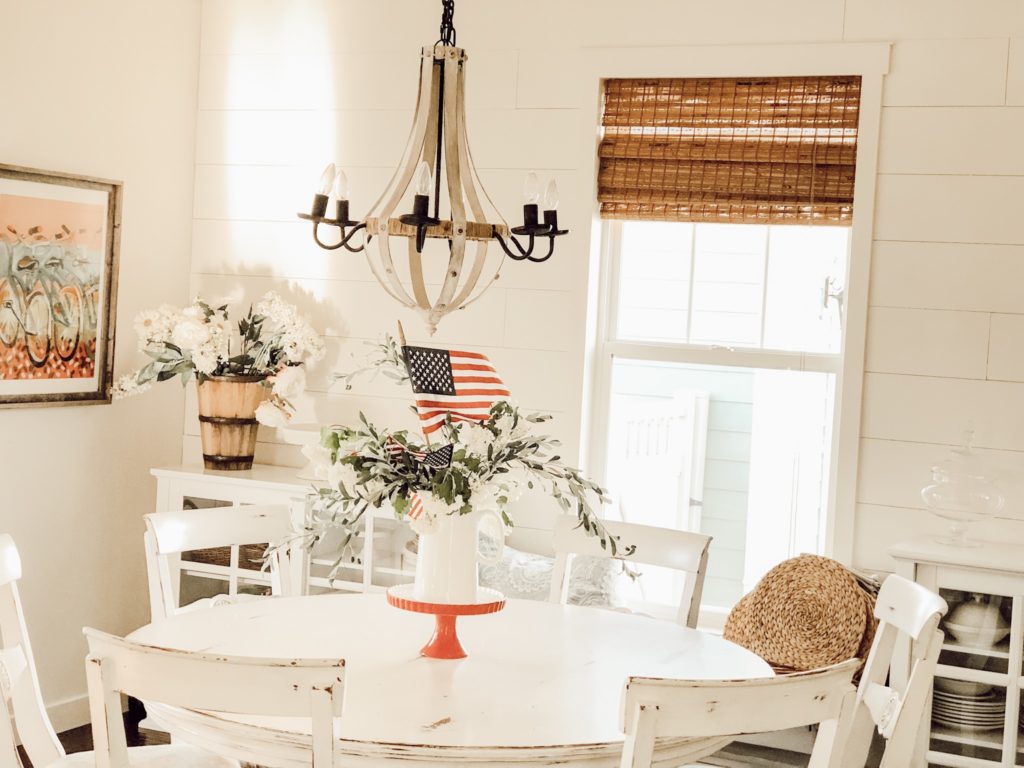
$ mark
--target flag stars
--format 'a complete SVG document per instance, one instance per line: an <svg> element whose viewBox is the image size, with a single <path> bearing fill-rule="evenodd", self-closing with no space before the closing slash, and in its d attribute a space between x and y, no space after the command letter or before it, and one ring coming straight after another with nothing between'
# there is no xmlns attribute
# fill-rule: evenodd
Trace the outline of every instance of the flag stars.
<svg viewBox="0 0 1024 768"><path fill-rule="evenodd" d="M411 347L405 347L406 360L411 382L414 392L441 395L456 395L449 354L447 350Z"/></svg>

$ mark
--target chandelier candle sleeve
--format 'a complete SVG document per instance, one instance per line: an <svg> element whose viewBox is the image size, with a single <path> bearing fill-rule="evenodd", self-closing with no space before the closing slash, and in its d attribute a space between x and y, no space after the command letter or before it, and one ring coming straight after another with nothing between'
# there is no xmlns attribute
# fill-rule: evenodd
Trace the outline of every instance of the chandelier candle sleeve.
<svg viewBox="0 0 1024 768"><path fill-rule="evenodd" d="M327 165L321 175L311 211L312 216L321 218L325 216L330 191L335 178L335 165L332 163Z"/></svg>
<svg viewBox="0 0 1024 768"><path fill-rule="evenodd" d="M544 207L544 224L549 227L549 233L556 236L567 233L567 231L558 229L557 209L560 201L557 185L554 179L550 179L545 192Z"/></svg>
<svg viewBox="0 0 1024 768"><path fill-rule="evenodd" d="M349 219L349 185L348 178L344 171L339 168L335 176L332 193L336 201L336 216L334 222L342 227L342 232L347 227L355 226L359 223Z"/></svg>
<svg viewBox="0 0 1024 768"><path fill-rule="evenodd" d="M417 180L412 213L401 216L400 223L416 227L416 253L422 253L426 238L428 227L440 224L440 219L429 216L429 196L431 184L431 173L429 167L425 161L420 163L416 176Z"/></svg>

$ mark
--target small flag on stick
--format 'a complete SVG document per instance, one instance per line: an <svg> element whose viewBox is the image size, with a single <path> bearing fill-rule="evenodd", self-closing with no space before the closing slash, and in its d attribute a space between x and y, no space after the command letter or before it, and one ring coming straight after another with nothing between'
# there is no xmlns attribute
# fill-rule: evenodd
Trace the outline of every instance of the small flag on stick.
<svg viewBox="0 0 1024 768"><path fill-rule="evenodd" d="M494 403L508 398L510 393L486 356L480 353L420 347L403 346L403 355L410 378L423 433L428 436L442 427L449 415L453 421L485 422L490 416L490 410Z"/></svg>
<svg viewBox="0 0 1024 768"><path fill-rule="evenodd" d="M411 449L389 436L385 442L385 450L392 456L409 455L433 469L442 469L448 467L451 463L454 451L453 445L449 444L432 451L415 450Z"/></svg>

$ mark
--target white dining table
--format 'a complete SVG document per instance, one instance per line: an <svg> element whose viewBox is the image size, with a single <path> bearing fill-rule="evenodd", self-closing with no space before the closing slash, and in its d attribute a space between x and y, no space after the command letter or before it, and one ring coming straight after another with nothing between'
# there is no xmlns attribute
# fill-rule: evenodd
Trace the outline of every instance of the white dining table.
<svg viewBox="0 0 1024 768"><path fill-rule="evenodd" d="M469 656L458 660L423 659L418 652L433 630L434 618L389 607L383 595L326 595L260 599L177 615L134 631L129 639L165 648L267 658L344 658L346 667L343 715L336 724L336 748L343 765L381 766L395 760L463 766L618 766L623 744L621 696L629 675L689 679L769 678L773 671L760 657L720 637L661 620L616 611L510 599L501 613L459 619L459 634ZM244 718L150 704L150 714L177 738L234 758L274 768L310 765L310 722L298 719ZM655 764L677 766L719 750L729 739L661 739L656 744Z"/></svg>

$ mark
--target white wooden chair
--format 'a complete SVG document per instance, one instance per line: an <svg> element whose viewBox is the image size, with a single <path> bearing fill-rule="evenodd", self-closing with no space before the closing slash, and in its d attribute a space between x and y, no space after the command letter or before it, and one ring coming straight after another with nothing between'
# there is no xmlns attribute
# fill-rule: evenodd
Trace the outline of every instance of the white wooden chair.
<svg viewBox="0 0 1024 768"><path fill-rule="evenodd" d="M154 513L145 515L147 530L144 537L147 565L152 620L156 621L183 611L195 610L248 598L253 596L239 592L239 583L256 571L239 568L239 549L241 545L266 543L281 544L293 537L291 511L287 505L257 506L253 505ZM183 606L179 604L181 571L190 566L180 558L183 552L221 547L231 546L230 564L227 569L228 591L226 595L200 599ZM271 592L276 595L297 595L305 593L308 561L300 545L287 552L278 549L271 556L270 568Z"/></svg>
<svg viewBox="0 0 1024 768"><path fill-rule="evenodd" d="M711 537L703 534L623 522L602 521L610 534L619 537L620 546L636 545L635 554L625 557L619 552L616 557L627 562L665 567L683 572L685 576L677 617L679 623L695 629L697 624ZM598 557L610 557L610 550L601 547L599 540L580 528L576 519L568 516L561 516L556 523L553 534L555 557L550 598L552 602L565 602L568 595L572 557L579 555Z"/></svg>
<svg viewBox="0 0 1024 768"><path fill-rule="evenodd" d="M884 581L877 598L874 613L879 623L858 689L857 704L843 764L844 768L863 768L866 762L874 728L885 738L886 746L879 768L903 768L910 765L926 708L944 636L937 626L949 607L940 596L920 585L897 575L891 575ZM894 654L910 652L909 673L903 681L891 674Z"/></svg>
<svg viewBox="0 0 1024 768"><path fill-rule="evenodd" d="M19 739L33 766L61 768L68 766L95 766L92 752L66 756L46 713L41 694L17 586L21 573L20 556L10 535L2 534L0 538L0 634L3 640L0 655L0 768L19 768L23 765L16 747ZM132 751L132 766L150 768L236 768L238 764L191 747L140 747ZM120 698L116 701L117 717L121 718ZM98 768L110 768L101 761Z"/></svg>
<svg viewBox="0 0 1024 768"><path fill-rule="evenodd" d="M624 696L625 740L621 768L646 768L651 767L655 738L720 737L727 738L747 734L762 733L815 724L820 724L808 768L837 768L841 765L843 736L848 730L856 699L852 678L859 666L859 660L852 660L819 670L765 679L721 681L673 680L636 677L629 678Z"/></svg>
<svg viewBox="0 0 1024 768"><path fill-rule="evenodd" d="M22 765L16 749L18 737L34 766L47 766L63 757L64 752L45 711L18 591L17 582L22 576L20 556L13 540L8 534L0 534L0 635L2 642L0 649L0 762L1 768L14 768ZM9 713L12 709L18 713L17 737Z"/></svg>
<svg viewBox="0 0 1024 768"><path fill-rule="evenodd" d="M121 708L121 694L132 695L149 703L206 710L229 715L306 718L312 721L312 768L334 768L335 718L341 717L345 666L343 659L265 659L184 652L146 646L88 628L84 630L90 648L86 663L96 762L78 754L66 758L56 768L94 765L98 768L126 768L138 766L189 768L194 765L238 765L234 761L210 757L217 762L191 764L181 759L197 749L176 744L159 747L127 748ZM263 755L242 753L237 757L258 763ZM146 762L149 754L167 762Z"/></svg>

